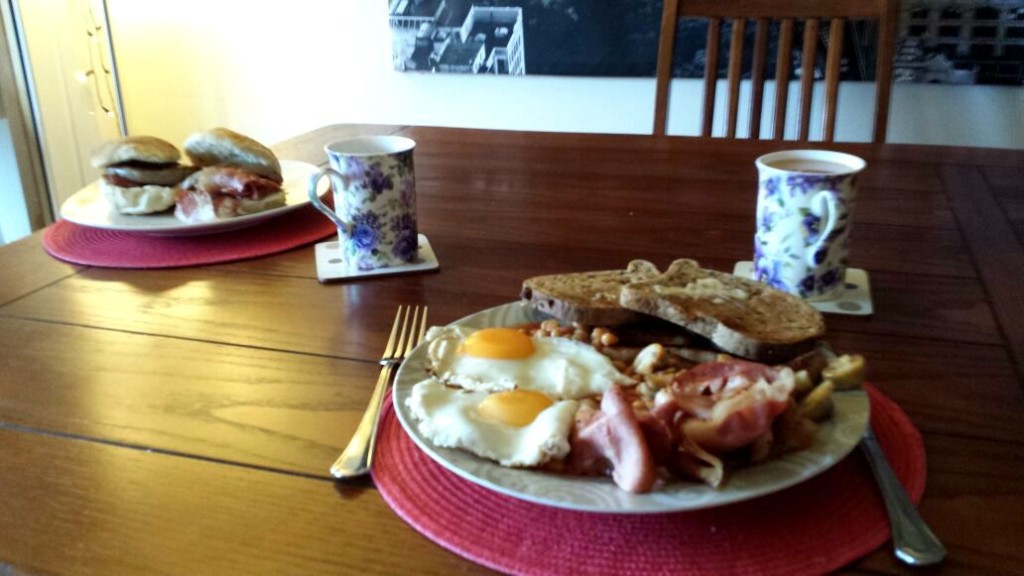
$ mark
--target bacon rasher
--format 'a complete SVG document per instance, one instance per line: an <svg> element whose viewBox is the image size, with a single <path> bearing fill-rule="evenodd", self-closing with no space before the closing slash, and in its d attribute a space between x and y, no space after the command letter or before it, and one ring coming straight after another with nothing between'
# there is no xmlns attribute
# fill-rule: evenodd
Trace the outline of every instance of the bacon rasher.
<svg viewBox="0 0 1024 576"><path fill-rule="evenodd" d="M233 166L211 166L203 169L191 175L181 184L181 189L176 192L176 216L187 222L201 222L230 217L261 211L284 204L284 199L281 195L281 185L272 180Z"/></svg>
<svg viewBox="0 0 1024 576"><path fill-rule="evenodd" d="M679 374L668 388L659 393L652 409L634 409L622 388L614 387L603 395L600 408L582 407L578 413L570 441L571 448L562 472L585 475L610 475L619 487L634 493L648 492L657 482L657 467L662 467L676 477L696 479L716 488L724 479L723 456L747 446L770 444L774 420L789 408L795 383L793 371L786 367L775 368L742 360L728 359L700 364Z"/></svg>
<svg viewBox="0 0 1024 576"><path fill-rule="evenodd" d="M632 493L649 493L657 480L656 466L634 413L622 389L616 385L603 394L599 411L589 407L582 407L577 413L575 426L570 437L570 452L566 459L564 472L580 475L611 475L617 486Z"/></svg>
<svg viewBox="0 0 1024 576"><path fill-rule="evenodd" d="M713 454L722 455L749 445L759 438L771 433L773 421L789 407L795 384L794 372L788 367L775 368L741 360L732 359L701 364L676 376L669 388L673 398L686 416L682 421L682 433L701 448Z"/></svg>

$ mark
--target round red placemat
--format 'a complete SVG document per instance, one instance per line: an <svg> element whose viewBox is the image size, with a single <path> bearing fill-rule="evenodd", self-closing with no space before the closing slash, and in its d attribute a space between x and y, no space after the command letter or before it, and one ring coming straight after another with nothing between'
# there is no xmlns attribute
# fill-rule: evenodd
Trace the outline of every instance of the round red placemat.
<svg viewBox="0 0 1024 576"><path fill-rule="evenodd" d="M418 448L404 432L389 402L385 411L381 439L373 471L375 483L389 505L409 524L438 544L474 562L505 572L527 574L612 574L667 573L692 575L749 574L818 574L835 570L877 548L890 537L884 507L866 463L857 451L818 477L775 494L737 504L697 511L652 515L598 514L558 509L522 501L482 488L444 469ZM922 438L905 413L875 388L868 386L874 430L894 469L915 502L920 500L925 484L925 459Z"/></svg>
<svg viewBox="0 0 1024 576"><path fill-rule="evenodd" d="M93 266L119 268L170 268L229 262L274 254L311 243L337 233L333 223L310 205L298 209L250 227L218 233L194 236L163 236L88 227L61 220L46 229L43 239L43 247L55 257L72 263Z"/></svg>

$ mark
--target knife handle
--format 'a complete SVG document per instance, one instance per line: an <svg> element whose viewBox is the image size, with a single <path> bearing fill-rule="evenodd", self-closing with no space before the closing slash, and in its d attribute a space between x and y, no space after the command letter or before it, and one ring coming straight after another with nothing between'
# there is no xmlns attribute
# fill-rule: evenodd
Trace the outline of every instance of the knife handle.
<svg viewBox="0 0 1024 576"><path fill-rule="evenodd" d="M869 424L867 432L862 440L861 445L882 494L890 522L894 550L896 557L908 565L923 566L934 564L943 560L947 551L922 518L890 466Z"/></svg>

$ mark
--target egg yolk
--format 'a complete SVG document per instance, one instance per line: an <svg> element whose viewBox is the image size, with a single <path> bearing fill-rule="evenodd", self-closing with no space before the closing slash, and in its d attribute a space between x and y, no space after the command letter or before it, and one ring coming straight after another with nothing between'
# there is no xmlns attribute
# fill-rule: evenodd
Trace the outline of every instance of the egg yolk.
<svg viewBox="0 0 1024 576"><path fill-rule="evenodd" d="M514 328L486 328L477 331L468 336L459 346L458 353L475 357L495 359L520 359L529 357L534 351L534 346L530 337Z"/></svg>
<svg viewBox="0 0 1024 576"><path fill-rule="evenodd" d="M545 394L530 390L515 389L499 392L488 395L477 407L478 412L485 418L515 427L522 427L529 424L544 410L553 404L553 400Z"/></svg>

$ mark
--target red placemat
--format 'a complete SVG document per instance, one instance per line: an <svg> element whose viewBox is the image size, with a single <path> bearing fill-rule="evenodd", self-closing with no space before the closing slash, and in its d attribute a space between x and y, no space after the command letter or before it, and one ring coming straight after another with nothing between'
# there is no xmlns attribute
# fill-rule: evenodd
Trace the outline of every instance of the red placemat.
<svg viewBox="0 0 1024 576"><path fill-rule="evenodd" d="M835 570L879 547L890 537L883 503L867 465L858 451L813 479L772 495L740 503L698 511L650 515L598 514L558 509L522 501L482 488L442 468L408 438L388 402L373 473L375 483L390 506L410 525L440 545L472 561L503 572L527 574L612 574L665 573L692 575L749 574L818 574ZM868 386L873 428L894 469L915 502L922 497L925 480L925 458L921 435L903 411L875 388Z"/></svg>
<svg viewBox="0 0 1024 576"><path fill-rule="evenodd" d="M332 222L311 206L305 206L256 225L236 230L196 236L164 236L102 229L79 225L62 219L45 230L42 245L52 256L72 263L93 266L119 268L171 268L228 262L275 254L320 240L338 232Z"/></svg>

